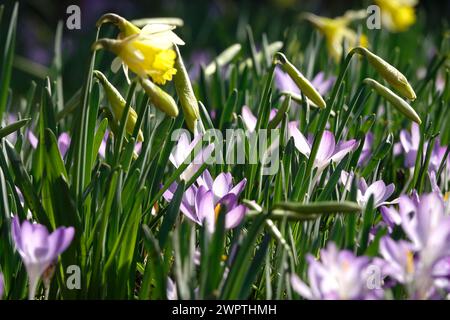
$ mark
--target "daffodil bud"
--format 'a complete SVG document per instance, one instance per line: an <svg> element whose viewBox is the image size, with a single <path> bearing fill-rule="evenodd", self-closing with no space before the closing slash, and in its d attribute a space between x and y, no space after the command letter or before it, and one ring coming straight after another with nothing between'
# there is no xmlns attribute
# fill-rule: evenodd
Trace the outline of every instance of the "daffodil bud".
<svg viewBox="0 0 450 320"><path fill-rule="evenodd" d="M94 70L93 74L98 80L102 86L105 92L108 102L109 102L116 122L119 122L122 117L122 114L125 108L126 102L119 92L107 79L104 74L97 70ZM138 117L136 111L130 107L126 125L126 130L129 135L133 134L134 128ZM143 134L140 129L137 138L139 142L144 140Z"/></svg>
<svg viewBox="0 0 450 320"><path fill-rule="evenodd" d="M291 63L287 59L281 52L277 52L274 57L274 61L276 64L280 64L282 68L291 78L295 82L297 86L304 94L308 98L315 104L320 108L325 108L326 104L324 100L317 90L313 86L308 79L306 79L300 71Z"/></svg>
<svg viewBox="0 0 450 320"><path fill-rule="evenodd" d="M367 49L362 47L357 47L352 50L366 57L368 61L386 81L400 93L404 97L410 100L416 100L416 95L413 89L404 75L398 70L393 66L378 56L374 54Z"/></svg>
<svg viewBox="0 0 450 320"><path fill-rule="evenodd" d="M391 103L391 104L408 118L416 123L421 124L421 120L419 116L413 108L404 100L396 94L386 87L382 85L378 82L370 78L366 78L363 82L368 85L375 89L376 92L382 96Z"/></svg>
<svg viewBox="0 0 450 320"><path fill-rule="evenodd" d="M135 25L124 18L116 14L112 13L106 13L98 20L96 24L97 28L99 28L102 24L107 23L111 23L115 25L119 28L120 32L120 34L119 38L125 38L132 35L140 33L140 29Z"/></svg>
<svg viewBox="0 0 450 320"><path fill-rule="evenodd" d="M343 213L356 213L361 212L361 207L357 203L348 201L334 202L336 201L325 201L321 202L310 203L286 202L278 203L273 206L272 211L271 218L274 219L303 220L307 220L316 219L323 215Z"/></svg>
<svg viewBox="0 0 450 320"><path fill-rule="evenodd" d="M177 93L178 94L183 111L186 123L188 127L191 132L195 132L196 124L200 117L198 102L195 96L190 80L178 48L176 45L174 46L176 53L175 68L177 72L174 77L174 82Z"/></svg>
<svg viewBox="0 0 450 320"><path fill-rule="evenodd" d="M140 81L142 87L148 96L153 105L166 114L171 117L176 117L178 114L178 108L176 103L172 97L167 93L148 79L142 79L142 77Z"/></svg>

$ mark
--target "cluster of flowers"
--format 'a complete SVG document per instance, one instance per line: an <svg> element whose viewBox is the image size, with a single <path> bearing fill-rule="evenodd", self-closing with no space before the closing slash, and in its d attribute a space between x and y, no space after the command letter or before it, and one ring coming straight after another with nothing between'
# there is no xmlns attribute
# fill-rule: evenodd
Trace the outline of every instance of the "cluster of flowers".
<svg viewBox="0 0 450 320"><path fill-rule="evenodd" d="M356 178L357 203L364 209L372 197L374 208L379 208L382 219L371 231L376 234L380 228L385 228L388 234L379 239L379 257L356 256L352 251L340 250L332 243L320 251L320 261L310 254L307 258L309 265L307 273L309 285L305 283L295 274L291 275L292 288L306 299L377 299L385 297L384 289L402 284L410 298L438 298L450 293L450 207L448 199L440 193L438 174L443 164L446 171L450 170L450 160L444 159L447 150L436 140L431 153L428 176L434 192L420 196L413 192L410 196L403 194L389 201L396 187L381 180L374 181L369 185L365 179L357 177L355 172L342 172L341 182L347 192ZM99 27L105 23L114 23L121 31L116 39L100 39L94 43L93 48L111 50L117 57L112 66L115 71L121 64L129 81L128 69L136 74L140 84L154 105L170 117L178 116L178 109L174 99L159 87L173 78L188 127L194 134L194 140L189 144L187 135L182 135L169 161L178 168L191 153L201 137L198 131L201 126L197 102L177 47L185 43L172 31L176 26L161 24L150 24L141 29L116 14L105 14L98 22ZM221 173L214 179L207 169L183 194L180 210L190 220L213 233L219 214L225 214L225 228L230 229L240 225L246 214L246 207L237 201L247 182L245 178L234 185L231 173ZM21 225L17 216L11 220L12 237L29 275L29 297L34 298L37 286L41 277L47 289L58 257L67 249L74 238L74 227L60 227L50 234L46 226L25 220ZM364 38L346 27L351 21L362 17L361 12L350 12L339 18L329 19L309 14L305 15L326 37L329 50L337 60L342 56L342 37L348 38L351 46L359 45L353 52L363 56L400 95L410 100L416 99L414 91L404 76L396 69L364 47ZM312 106L323 109L327 106L322 96L328 92L335 80L319 73L311 83L292 65L282 53L276 53L274 63L282 68L275 70L276 83L280 92L287 92L288 96L299 96L303 93ZM404 154L404 167L413 169L420 149L419 116L407 102L374 80L366 78L365 83L373 88L413 122L410 132L402 129L399 143L394 146L394 155ZM316 174L311 185L312 189L320 176L331 163L338 163L357 148L359 143L354 139L338 141L332 131L324 130L313 163ZM126 103L118 91L99 70L94 70L93 75L102 86L112 111L112 116L116 123L121 119ZM297 122L289 122L288 133L298 151L308 159L313 155L313 137L304 137ZM357 165L362 166L370 159L374 135L367 133ZM368 268L376 265L382 273L382 286L374 288L368 285ZM244 123L249 132L256 130L257 119L245 105L241 110ZM405 19L399 21L391 17L391 27L401 29L409 25L412 19L408 6L403 6ZM202 161L193 161L179 177L188 182L200 168ZM57 141L63 158L70 143L70 136L64 132ZM130 107L126 128L131 135L137 120L137 113ZM173 183L162 195L170 203L177 188L177 183ZM37 148L37 140L30 130L28 137L31 146ZM208 146L199 154L204 160L212 150ZM0 273L0 299L4 290L3 278ZM104 156L107 134L99 152ZM379 4L391 9L387 2L379 0ZM271 110L271 119L276 118L277 110ZM143 141L143 133L139 132L136 140ZM400 239L397 231L401 232L406 240Z"/></svg>
<svg viewBox="0 0 450 320"><path fill-rule="evenodd" d="M435 299L444 297L450 293L450 217L448 211L450 207L438 193L431 193L420 196L414 194L410 197L403 195L398 200L399 210L392 207L382 207L383 222L388 225L391 233L394 226L398 226L406 236L408 240L395 240L393 234L383 236L380 240L379 247L380 256L372 259L364 256L355 256L351 251L345 250L339 251L332 242L320 252L320 262L310 255L307 259L309 263L308 275L309 285L305 284L295 273L291 277L291 282L294 290L300 295L308 299L379 299L384 297L384 289L393 287L399 284L403 285L409 298L414 299ZM381 285L376 287L370 285L370 276L374 266L378 267Z"/></svg>

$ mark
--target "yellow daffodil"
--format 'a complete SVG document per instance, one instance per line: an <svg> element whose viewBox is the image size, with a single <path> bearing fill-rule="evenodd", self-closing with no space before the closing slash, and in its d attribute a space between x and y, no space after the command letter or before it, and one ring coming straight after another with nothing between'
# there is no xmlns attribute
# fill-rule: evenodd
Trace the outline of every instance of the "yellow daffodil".
<svg viewBox="0 0 450 320"><path fill-rule="evenodd" d="M381 13L381 21L384 27L391 31L395 32L399 32L407 30L411 25L415 23L416 17L414 7L419 2L416 0L375 0L375 3L380 7Z"/></svg>
<svg viewBox="0 0 450 320"><path fill-rule="evenodd" d="M342 45L343 41L347 46L348 51L355 46L359 45L367 48L368 42L365 35L359 35L347 26L353 21L365 18L367 14L365 10L358 11L347 11L344 15L333 19L319 16L309 13L302 15L303 18L311 22L325 37L328 50L336 61L339 61L342 55Z"/></svg>
<svg viewBox="0 0 450 320"><path fill-rule="evenodd" d="M113 60L112 68L115 73L122 65L127 76L128 68L139 76L143 78L150 76L155 83L163 84L167 81L172 80L172 76L177 72L174 66L176 54L173 48L173 44L184 45L184 43L172 30L176 27L171 25L161 24L148 24L142 30L122 17L112 14L106 14L96 23L99 26L104 23L109 22L113 23L119 27L120 33L117 39L101 39L94 43L93 49L96 50L102 48L109 50L116 54L118 59Z"/></svg>

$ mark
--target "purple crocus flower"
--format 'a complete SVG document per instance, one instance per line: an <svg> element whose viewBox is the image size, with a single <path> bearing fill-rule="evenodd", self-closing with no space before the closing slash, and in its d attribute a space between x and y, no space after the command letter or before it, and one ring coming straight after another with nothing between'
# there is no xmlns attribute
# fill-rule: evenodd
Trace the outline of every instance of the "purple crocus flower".
<svg viewBox="0 0 450 320"><path fill-rule="evenodd" d="M180 136L177 145L174 149L169 158L172 164L177 168L181 165L187 161L191 162L180 176L180 179L187 181L199 170L201 166L209 157L213 150L214 146L212 143L200 151L199 150L193 160L189 159L189 154L193 151L197 144L203 137L200 135L195 136L191 143L187 133L183 132Z"/></svg>
<svg viewBox="0 0 450 320"><path fill-rule="evenodd" d="M59 255L67 249L73 239L75 231L73 227L60 227L50 234L45 226L38 224L33 224L26 220L20 225L19 219L16 215L12 221L12 235L16 248L20 255L28 273L29 281L29 298L34 299L35 293L39 279L42 275L51 265L57 261Z"/></svg>
<svg viewBox="0 0 450 320"><path fill-rule="evenodd" d="M409 242L402 240L396 242L386 235L385 237L381 238L380 243L379 251L384 260L380 265L383 267L383 274L391 277L400 283L404 284L412 281L415 267L413 246Z"/></svg>
<svg viewBox="0 0 450 320"><path fill-rule="evenodd" d="M436 193L424 194L419 198L415 197L411 198L404 196L400 197L398 216L400 216L400 224L410 242L401 241L397 242L385 236L380 243L380 252L384 260L383 272L395 279L406 286L412 298L428 299L437 295L436 286L436 281L450 277L449 269L444 268L442 261L450 258L450 216L445 215L445 207L442 198ZM390 208L391 213L396 211Z"/></svg>
<svg viewBox="0 0 450 320"><path fill-rule="evenodd" d="M256 127L257 121L257 117L253 114L251 110L248 106L244 105L242 108L242 119L244 124L246 128L249 132L254 132ZM269 121L273 119L276 115L278 110L276 109L271 109L269 117Z"/></svg>
<svg viewBox="0 0 450 320"><path fill-rule="evenodd" d="M430 172L437 172L439 169L440 164L441 164L444 159L445 154L447 147L445 146L441 146L440 144L440 140L441 139L437 138L433 147L433 149L431 153L429 165L429 168L428 168ZM450 158L447 158L447 160L446 164L447 168L450 167Z"/></svg>
<svg viewBox="0 0 450 320"><path fill-rule="evenodd" d="M431 194L421 195L418 205L409 198L404 196L400 198L400 203L401 225L406 234L414 245L415 249L421 252L421 259L428 264L433 264L436 260L448 255L450 255L450 216L445 215L445 207L442 199L437 193L429 193Z"/></svg>
<svg viewBox="0 0 450 320"><path fill-rule="evenodd" d="M185 191L181 202L180 209L184 215L194 222L200 225L205 225L210 232L214 231L216 219L223 207L225 207L225 228L230 229L236 227L241 222L245 215L246 211L245 206L238 204L238 197L245 187L246 183L246 179L244 179L234 186L232 182L232 177L230 173L220 173L214 181L209 173L206 169L202 176L197 179L197 184L192 186ZM173 183L163 195L167 201L171 201L178 184Z"/></svg>
<svg viewBox="0 0 450 320"><path fill-rule="evenodd" d="M178 297L176 285L174 281L169 277L167 278L166 289L166 295L168 300L178 300Z"/></svg>
<svg viewBox="0 0 450 320"><path fill-rule="evenodd" d="M376 263L380 266L384 276L389 276L393 280L404 285L408 292L410 298L417 299L436 299L440 297L439 291L450 292L449 280L450 278L450 256L438 260L432 264L428 264L422 260L420 252L416 251L412 243L403 240L395 241L388 236L386 236L380 239L380 247L379 251L383 259L377 259Z"/></svg>
<svg viewBox="0 0 450 320"><path fill-rule="evenodd" d="M98 154L99 154L101 158L105 159L106 155L106 153L107 141L109 137L109 132L110 131L106 130L99 148Z"/></svg>
<svg viewBox="0 0 450 320"><path fill-rule="evenodd" d="M35 149L37 148L39 140L38 139L33 133L32 131L28 131L27 134L28 139L32 148Z"/></svg>
<svg viewBox="0 0 450 320"><path fill-rule="evenodd" d="M58 146L58 148L62 157L64 157L68 150L70 146L71 139L70 135L66 132L64 132L59 135L57 142ZM27 134L28 140L32 148L35 149L37 148L39 141L39 140L34 134L32 131L28 131Z"/></svg>
<svg viewBox="0 0 450 320"><path fill-rule="evenodd" d="M279 68L275 68L275 84L278 89L283 92L285 91L294 93L295 94L300 95L300 91L298 87L288 74ZM326 78L323 72L319 72L312 80L311 82L313 86L319 93L319 94L324 95L329 92L330 89L334 83L336 78L333 76Z"/></svg>
<svg viewBox="0 0 450 320"><path fill-rule="evenodd" d="M200 75L201 67L202 65L206 65L207 64L212 60L210 51L205 50L197 50L192 53L190 58L191 66L189 69L189 76L192 81L194 81L198 79Z"/></svg>
<svg viewBox="0 0 450 320"><path fill-rule="evenodd" d="M378 208L378 207L383 205L395 203L397 201L395 200L387 203L387 199L394 193L395 187L393 183L387 185L381 180L374 181L369 187L366 181L363 177L358 179L357 184L358 189L357 192L357 200L358 204L362 207L366 207L371 195L374 199L374 208ZM349 192L350 190L352 181L354 178L354 174L343 171L341 173L341 182L345 187Z"/></svg>
<svg viewBox="0 0 450 320"><path fill-rule="evenodd" d="M306 257L309 264L308 270L309 286L306 284L295 274L291 275L291 283L292 287L298 294L307 299L311 300L358 300L379 298L380 290L375 289L371 290L368 285L368 275L369 259L366 257L356 257L352 252L347 250L339 251L333 243L329 243L326 249L322 249L320 252L321 261L317 261L311 254Z"/></svg>
<svg viewBox="0 0 450 320"><path fill-rule="evenodd" d="M415 123L412 123L411 132L405 130L401 130L400 135L400 145L404 154L405 158L404 166L408 168L413 168L415 164L420 142L420 132L419 125ZM436 172L439 168L440 165L443 160L446 151L446 147L440 145L440 141L437 137L435 144L431 153L430 161L428 170ZM423 149L423 155L425 156L429 142L425 142ZM449 160L446 165L449 166Z"/></svg>
<svg viewBox="0 0 450 320"><path fill-rule="evenodd" d="M98 150L98 155L103 159L107 158L106 157L106 151L108 140L110 136L112 134L108 129L106 130ZM134 154L135 156L139 155L141 151L142 147L142 142L138 141L136 143L135 141Z"/></svg>
<svg viewBox="0 0 450 320"><path fill-rule="evenodd" d="M362 166L366 165L370 158L372 154L372 147L374 138L372 133L368 132L365 137L364 143L361 152L360 157L358 161L358 166Z"/></svg>
<svg viewBox="0 0 450 320"><path fill-rule="evenodd" d="M405 167L410 168L414 167L415 163L420 142L420 131L419 126L414 122L411 127L411 132L405 130L401 130L400 135L400 143L404 153L405 157L405 161L404 163Z"/></svg>
<svg viewBox="0 0 450 320"><path fill-rule="evenodd" d="M58 143L58 148L60 152L62 157L64 157L68 150L70 146L71 138L67 132L64 132L59 135L57 143Z"/></svg>
<svg viewBox="0 0 450 320"><path fill-rule="evenodd" d="M337 163L344 158L347 154L355 149L357 145L357 141L353 139L347 141L343 141L336 144L335 138L332 132L325 130L322 137L314 163L314 166L317 167L320 173L331 162ZM288 132L289 136L293 137L295 146L299 151L308 158L311 152L312 145L303 135L299 130L295 122L290 122L288 126Z"/></svg>

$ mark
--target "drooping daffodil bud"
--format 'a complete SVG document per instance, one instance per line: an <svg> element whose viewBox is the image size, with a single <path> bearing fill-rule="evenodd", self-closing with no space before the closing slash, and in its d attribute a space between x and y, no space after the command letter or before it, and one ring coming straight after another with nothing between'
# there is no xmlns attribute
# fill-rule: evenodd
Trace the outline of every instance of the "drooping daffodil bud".
<svg viewBox="0 0 450 320"><path fill-rule="evenodd" d="M367 58L370 65L374 67L381 76L404 97L410 100L415 100L417 96L409 83L407 79L400 71L380 57L376 55L367 49L362 47L355 47L353 51Z"/></svg>
<svg viewBox="0 0 450 320"><path fill-rule="evenodd" d="M167 93L148 79L141 79L140 83L142 87L148 96L152 104L160 110L166 114L171 117L176 117L178 114L178 108L176 103L172 97Z"/></svg>
<svg viewBox="0 0 450 320"><path fill-rule="evenodd" d="M324 100L318 91L314 87L308 79L287 59L283 53L277 52L274 56L274 63L280 65L283 70L288 74L295 83L299 89L308 98L316 105L320 108L325 108L326 104Z"/></svg>
<svg viewBox="0 0 450 320"><path fill-rule="evenodd" d="M413 121L419 124L422 122L419 116L415 110L404 100L396 94L389 89L378 82L369 78L367 78L362 81L366 84L372 87L376 92L382 96L391 103L391 104L408 118Z"/></svg>
<svg viewBox="0 0 450 320"><path fill-rule="evenodd" d="M116 122L119 122L122 117L123 112L125 108L126 102L125 100L119 92L108 80L104 75L104 74L97 70L94 70L93 74L98 81L99 81L103 88L110 106ZM131 107L130 107L126 125L126 130L129 135L133 134L134 128L137 122L138 116L135 110ZM144 141L143 133L140 129L137 138L138 141Z"/></svg>
<svg viewBox="0 0 450 320"><path fill-rule="evenodd" d="M200 118L199 107L198 102L193 90L192 85L177 46L175 46L176 54L177 55L176 59L175 66L178 71L174 78L174 82L175 86L183 111L187 127L188 127L191 132L196 133L196 128L197 122Z"/></svg>

